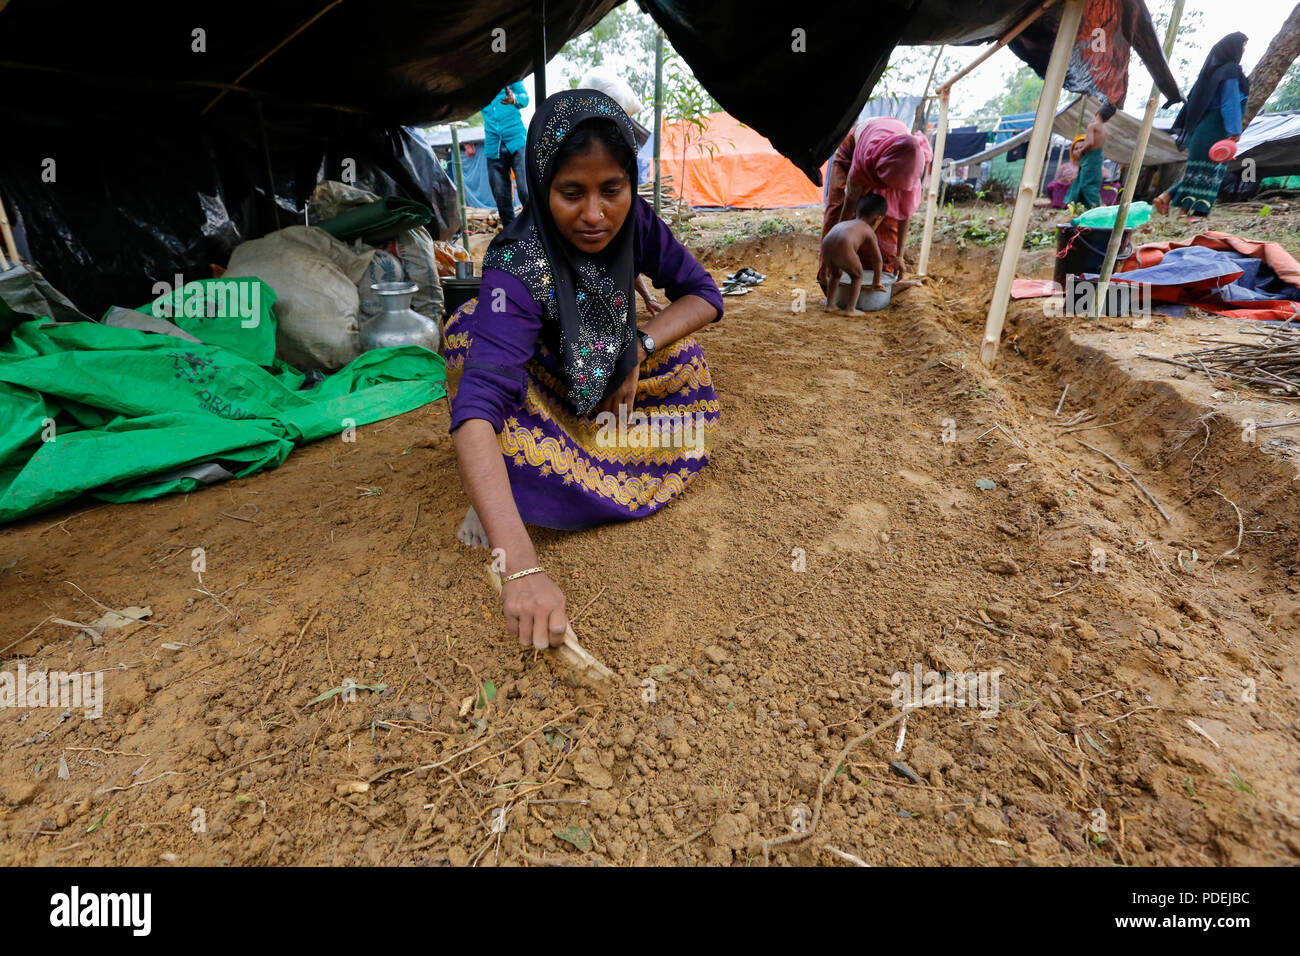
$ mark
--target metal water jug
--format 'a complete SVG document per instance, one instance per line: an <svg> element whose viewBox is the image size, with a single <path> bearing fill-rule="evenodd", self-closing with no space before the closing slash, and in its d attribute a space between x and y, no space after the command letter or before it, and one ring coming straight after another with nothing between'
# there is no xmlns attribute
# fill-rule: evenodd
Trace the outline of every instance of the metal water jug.
<svg viewBox="0 0 1300 956"><path fill-rule="evenodd" d="M440 340L439 324L409 308L412 298L419 288L417 284L405 281L389 281L371 284L371 289L380 296L384 309L382 313L362 326L359 333L362 351L380 348L416 345L437 352Z"/></svg>

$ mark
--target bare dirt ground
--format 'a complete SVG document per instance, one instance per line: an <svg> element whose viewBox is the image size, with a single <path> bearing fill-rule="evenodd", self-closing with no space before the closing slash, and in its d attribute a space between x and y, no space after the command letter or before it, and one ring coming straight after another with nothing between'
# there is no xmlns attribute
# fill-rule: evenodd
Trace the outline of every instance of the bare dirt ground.
<svg viewBox="0 0 1300 956"><path fill-rule="evenodd" d="M5 864L763 864L765 842L807 819L799 839L767 848L772 864L844 864L827 846L874 864L1295 864L1300 857L1300 627L1294 452L1280 434L1241 441L1242 415L1286 417L1295 406L1135 357L1168 347L1180 324L1044 320L1038 301L1014 304L999 366L992 373L977 363L998 249L945 247L929 283L854 321L820 311L814 281L819 211L696 218L687 237L716 277L746 263L769 276L700 336L722 401L724 434L711 463L689 492L654 519L573 534L536 532L541 558L567 592L578 635L620 676L604 700L575 685L548 657L522 652L506 636L480 553L470 553L453 538L464 509L443 402L294 453L281 470L185 496L136 505L81 505L0 530L0 670L105 670L107 703L100 719L38 708L0 713L0 862ZM846 752L845 745L900 713L891 700L895 672L1001 670L996 717L961 707L922 707ZM152 608L150 622L109 632L101 645L48 617L87 622L127 604ZM1125 472L1078 438L1136 471L1168 522ZM348 679L371 689L319 698ZM193 548L205 548L206 572L192 571Z"/></svg>

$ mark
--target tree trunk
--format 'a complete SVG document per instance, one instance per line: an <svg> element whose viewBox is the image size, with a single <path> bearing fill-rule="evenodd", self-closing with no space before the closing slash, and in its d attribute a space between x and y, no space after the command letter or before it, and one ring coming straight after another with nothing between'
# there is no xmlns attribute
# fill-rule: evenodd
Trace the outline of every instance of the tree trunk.
<svg viewBox="0 0 1300 956"><path fill-rule="evenodd" d="M1264 55L1258 62L1250 76L1250 92L1243 119L1243 128L1252 120L1275 90L1292 64L1300 55L1300 3L1298 3L1268 47Z"/></svg>

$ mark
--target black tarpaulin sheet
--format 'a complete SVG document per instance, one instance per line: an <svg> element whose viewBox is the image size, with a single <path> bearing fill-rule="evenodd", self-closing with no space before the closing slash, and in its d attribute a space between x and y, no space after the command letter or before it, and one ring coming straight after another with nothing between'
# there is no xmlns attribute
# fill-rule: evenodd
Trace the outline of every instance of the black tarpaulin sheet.
<svg viewBox="0 0 1300 956"><path fill-rule="evenodd" d="M211 277L214 265L224 267L236 245L277 228L304 222L302 209L318 181L351 176L357 186L382 195L406 196L431 206L436 215L429 231L446 236L459 226L454 187L429 148L406 129L364 128L330 137L272 147L275 203L269 202L264 158L257 139L197 119L161 127L93 124L23 132L0 147L0 184L21 254L85 313L99 315L112 305L133 305L157 297L156 285Z"/></svg>
<svg viewBox="0 0 1300 956"><path fill-rule="evenodd" d="M437 202L447 180L403 138L400 128L470 115L504 85L532 71L540 0L275 0L229 0L200 6L167 0L137 0L127 5L61 0L13 0L0 8L0 81L11 94L0 102L0 187L25 232L31 258L86 311L143 299L140 284L223 262L233 243L276 227L274 208L294 213L316 180L354 159L360 187ZM756 8L749 0L639 0L724 109L762 134L813 179L865 105L896 44L993 41L1036 5L1036 0L881 0ZM1103 23L1110 36L1129 37L1171 98L1177 95L1142 0L1090 0L1088 23ZM617 5L617 0L545 0L546 48L550 55ZM1012 49L1042 72L1060 8L1027 30ZM1105 63L1098 66L1077 48L1081 70L1071 70L1071 88L1117 89L1122 77ZM275 207L267 197L262 128L274 171ZM41 163L59 150L57 182L44 180ZM114 278L82 276L88 270L117 272Z"/></svg>
<svg viewBox="0 0 1300 956"><path fill-rule="evenodd" d="M321 178L343 180L383 196L402 196L429 204L436 214L429 231L446 238L459 224L454 187L426 144L403 128L470 113L482 107L501 86L530 72L534 53L535 0L462 3L383 0L277 0L273 3L232 0L200 5L163 0L135 0L128 4L89 4L67 0L16 0L0 6L0 82L9 94L0 100L0 185L23 256L85 311L96 316L110 305L148 301L156 283L207 277L238 243L303 219L304 202ZM552 53L615 6L615 0L547 0L548 50Z"/></svg>
<svg viewBox="0 0 1300 956"><path fill-rule="evenodd" d="M897 44L966 44L996 41L1041 4L1041 0L867 0L846 4L826 3L809 7L786 6L756 14L748 0L641 0L708 90L728 112L761 133L816 182L820 182L818 168L840 143L881 76ZM1135 49L1168 98L1181 99L1143 0L1089 0L1073 53L1066 89L1102 95L1121 106L1126 91L1129 48ZM1028 27L1008 48L1042 75L1060 22L1061 2Z"/></svg>
<svg viewBox="0 0 1300 956"><path fill-rule="evenodd" d="M1254 118L1240 137L1237 155L1229 165L1229 170L1235 172L1243 170L1249 162L1253 180L1276 176L1287 176L1300 173L1300 110L1274 113L1261 113Z"/></svg>

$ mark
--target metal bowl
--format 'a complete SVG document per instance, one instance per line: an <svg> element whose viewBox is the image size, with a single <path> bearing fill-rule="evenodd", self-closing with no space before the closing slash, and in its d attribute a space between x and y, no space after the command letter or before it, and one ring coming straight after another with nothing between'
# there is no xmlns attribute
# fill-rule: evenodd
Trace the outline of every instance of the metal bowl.
<svg viewBox="0 0 1300 956"><path fill-rule="evenodd" d="M885 292L874 292L870 290L871 273L869 270L864 273L862 286L859 293L857 309L864 312L878 311L887 307L891 301L892 289L895 277L887 272L882 272L881 283L885 288ZM846 273L842 273L836 295L836 307L841 309L846 307L852 281Z"/></svg>

